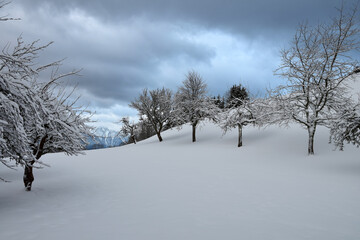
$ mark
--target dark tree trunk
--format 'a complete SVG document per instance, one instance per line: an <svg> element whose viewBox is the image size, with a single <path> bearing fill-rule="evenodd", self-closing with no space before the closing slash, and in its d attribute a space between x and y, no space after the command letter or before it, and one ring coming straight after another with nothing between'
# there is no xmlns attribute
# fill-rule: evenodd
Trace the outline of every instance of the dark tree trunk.
<svg viewBox="0 0 360 240"><path fill-rule="evenodd" d="M157 132L157 136L160 142L164 141L163 140L161 136L160 132Z"/></svg>
<svg viewBox="0 0 360 240"><path fill-rule="evenodd" d="M242 145L242 125L240 124L238 124L238 147L241 147Z"/></svg>
<svg viewBox="0 0 360 240"><path fill-rule="evenodd" d="M26 191L31 191L32 183L34 180L33 171L33 167L34 161L29 162L31 163L25 165L24 172L24 174L23 179Z"/></svg>
<svg viewBox="0 0 360 240"><path fill-rule="evenodd" d="M136 144L136 139L134 135L131 135L131 142L135 144Z"/></svg>
<svg viewBox="0 0 360 240"><path fill-rule="evenodd" d="M312 127L308 127L308 133L309 137L308 142L308 155L314 155L314 139L316 128L317 127L310 128Z"/></svg>
<svg viewBox="0 0 360 240"><path fill-rule="evenodd" d="M131 140L130 144L131 142L135 144L136 144L136 137L134 131L135 130L133 126L131 127L130 125L130 135L131 133L130 138L130 142Z"/></svg>
<svg viewBox="0 0 360 240"><path fill-rule="evenodd" d="M192 142L196 142L196 124L192 124Z"/></svg>
<svg viewBox="0 0 360 240"><path fill-rule="evenodd" d="M25 165L23 179L26 191L31 191L32 183L34 181L33 168L33 164L36 162L35 161L31 161ZM40 142L38 148L33 150L33 153L37 161L43 155L44 147L46 141L48 137L48 135L47 134L42 137Z"/></svg>

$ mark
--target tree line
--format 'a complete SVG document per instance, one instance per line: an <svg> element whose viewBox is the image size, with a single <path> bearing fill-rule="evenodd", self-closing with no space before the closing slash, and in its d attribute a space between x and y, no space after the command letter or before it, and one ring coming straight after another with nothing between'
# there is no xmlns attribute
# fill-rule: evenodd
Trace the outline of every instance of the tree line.
<svg viewBox="0 0 360 240"><path fill-rule="evenodd" d="M206 119L210 119L217 123L223 129L224 133L233 128L238 128L238 147L242 146L242 128L249 124L260 126L266 126L272 124L286 125L290 123L298 123L308 131L308 144L307 151L309 155L314 154L314 138L318 126L324 126L330 129L331 141L342 151L345 141L360 146L360 112L359 101L353 99L350 86L354 75L359 72L358 60L353 59L354 51L359 50L359 26L356 19L358 11L356 7L346 10L343 5L338 9L338 16L333 18L329 22L320 24L312 27L307 24L301 24L295 34L289 48L281 50L281 65L275 72L275 74L286 79L288 83L269 90L267 96L262 98L250 97L248 91L242 86L233 86L227 94L235 97L229 101L221 97L213 98L207 97L207 86L201 76L196 71L190 71L176 93L172 95L169 89L145 90L129 105L137 110L142 121L152 126L161 143L162 139L161 134L162 129L189 123L192 127L192 141L196 142L196 129L199 123ZM134 133L131 141L136 142ZM134 122L132 127L136 128Z"/></svg>

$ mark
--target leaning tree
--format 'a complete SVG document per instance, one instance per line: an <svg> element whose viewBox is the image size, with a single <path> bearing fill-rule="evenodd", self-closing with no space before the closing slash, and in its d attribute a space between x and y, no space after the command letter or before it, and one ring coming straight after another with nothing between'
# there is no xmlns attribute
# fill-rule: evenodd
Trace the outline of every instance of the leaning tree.
<svg viewBox="0 0 360 240"><path fill-rule="evenodd" d="M318 25L314 27L310 27L306 24L300 25L289 48L281 51L281 57L282 63L275 73L287 79L287 84L278 87L273 93L273 98L277 100L278 105L283 110L282 119L283 122L293 121L305 127L308 132L308 155L314 154L314 138L316 130L319 125L328 125L334 116L334 112L346 101L346 89L343 84L353 72L358 63L350 57L353 51L359 49L359 28L356 21L357 13L356 7L350 11L345 11L343 5L338 11L338 16L334 18L328 23Z"/></svg>
<svg viewBox="0 0 360 240"><path fill-rule="evenodd" d="M32 116L33 122L39 119L36 106L40 103L39 99L33 87L33 79L39 70L34 65L33 61L35 56L46 46L36 46L35 42L29 45L24 45L21 37L17 39L17 44L13 51L9 50L9 47L5 47L0 54L0 162L10 168L14 167L15 165L24 162L23 158L31 158L31 152L28 143L27 135L25 129L25 125L27 120L26 116ZM3 22L16 19L9 17L4 17L0 16L0 22ZM0 9L4 8L9 2L0 1Z"/></svg>
<svg viewBox="0 0 360 240"><path fill-rule="evenodd" d="M39 158L49 153L62 152L68 155L76 155L81 153L85 148L86 143L86 138L92 135L91 127L86 124L90 122L91 113L88 111L75 106L77 102L78 98L72 99L72 95L74 91L66 92L65 87L59 88L59 80L69 74L52 76L52 80L46 83L37 83L36 89L37 93L41 100L41 104L38 108L38 112L40 116L40 120L29 124L25 126L26 132L28 136L30 149L32 153L33 158L25 163L24 174L23 178L26 189L30 192L33 180L33 167L35 163L41 163ZM68 73L71 75L74 73Z"/></svg>
<svg viewBox="0 0 360 240"><path fill-rule="evenodd" d="M11 168L17 165L24 166L24 183L27 190L31 190L31 186L34 179L32 171L33 167L37 167L41 166L40 157L47 153L61 151L71 155L79 153L84 148L86 134L90 134L90 129L86 124L89 120L89 115L84 115L84 111L76 108L74 105L74 101L70 101L72 93L67 94L58 86L61 86L59 80L67 76L76 74L77 70L66 74L57 74L57 70L61 62L53 62L43 65L36 64L40 52L47 48L51 43L44 45L39 45L37 40L27 45L20 36L13 50L7 45L0 54L0 162ZM44 83L38 80L40 73L50 69L53 70L49 81ZM0 20L13 20L10 18L0 18ZM0 2L0 8L6 5Z"/></svg>
<svg viewBox="0 0 360 240"><path fill-rule="evenodd" d="M0 97L1 101L0 108L1 137L0 141L1 146L0 161L10 168L14 166L11 162L24 167L24 183L27 190L31 190L31 186L34 179L33 174L33 168L36 164L41 165L40 158L47 153L62 152L72 155L79 153L84 148L86 136L90 135L90 127L85 124L90 121L90 115L86 114L84 110L79 109L74 106L76 99L71 101L73 90L67 94L61 84L60 80L65 77L76 74L77 70L66 74L56 74L57 70L53 71L49 81L45 83L38 81L39 73L51 68L57 68L61 62L55 62L40 66L34 64L35 59L39 57L39 53L49 45L37 46L37 41L26 45L20 37L16 45L13 50L6 49L0 56Z"/></svg>
<svg viewBox="0 0 360 240"><path fill-rule="evenodd" d="M49 45L37 46L37 41L26 45L20 36L17 40L17 45L11 50L5 47L0 55L0 106L1 138L0 142L1 146L0 158L2 162L9 167L14 166L9 163L13 160L17 164L26 165L26 159L32 159L31 149L29 145L28 127L34 124L37 125L41 120L40 107L43 103L36 89L37 83L36 78L41 71L47 68L47 66L35 66L34 61L38 56L39 52Z"/></svg>

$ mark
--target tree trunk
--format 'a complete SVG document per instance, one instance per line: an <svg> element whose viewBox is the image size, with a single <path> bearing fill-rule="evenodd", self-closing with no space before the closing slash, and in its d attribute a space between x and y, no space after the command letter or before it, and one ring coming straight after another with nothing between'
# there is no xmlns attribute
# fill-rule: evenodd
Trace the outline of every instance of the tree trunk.
<svg viewBox="0 0 360 240"><path fill-rule="evenodd" d="M309 137L308 142L308 155L314 155L314 139L316 127L308 127L308 133Z"/></svg>
<svg viewBox="0 0 360 240"><path fill-rule="evenodd" d="M196 142L196 124L192 124L192 142Z"/></svg>
<svg viewBox="0 0 360 240"><path fill-rule="evenodd" d="M25 165L24 172L24 174L23 179L26 191L31 191L32 182L34 181L33 171L33 167L34 161L29 162L31 163Z"/></svg>
<svg viewBox="0 0 360 240"><path fill-rule="evenodd" d="M161 136L160 132L157 132L157 136L160 142L164 141L163 140Z"/></svg>
<svg viewBox="0 0 360 240"><path fill-rule="evenodd" d="M240 124L238 124L238 147L241 147L242 145L242 125Z"/></svg>
<svg viewBox="0 0 360 240"><path fill-rule="evenodd" d="M27 191L31 191L32 183L34 181L33 170L33 163L34 165L35 161L30 161L30 163L25 164L24 173L23 179L26 190ZM36 160L40 159L40 158L43 154L44 146L48 136L46 133L41 139L38 148L34 149L33 151L34 157L35 155Z"/></svg>

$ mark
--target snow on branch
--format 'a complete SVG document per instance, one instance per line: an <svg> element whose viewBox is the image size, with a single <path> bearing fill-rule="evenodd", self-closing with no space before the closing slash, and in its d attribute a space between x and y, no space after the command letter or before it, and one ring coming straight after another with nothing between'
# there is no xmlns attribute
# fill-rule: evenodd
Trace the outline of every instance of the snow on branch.
<svg viewBox="0 0 360 240"><path fill-rule="evenodd" d="M311 27L306 24L301 24L298 28L296 32L289 48L281 51L282 62L279 68L277 69L276 74L287 79L287 84L278 87L272 94L273 99L277 103L278 109L283 111L278 120L284 122L293 121L303 126L307 129L309 134L308 149L308 154L314 154L313 144L315 132L318 125L323 125L328 126L336 114L336 112L347 100L347 94L346 83L351 75L357 70L358 62L352 58L352 52L360 49L359 30L356 18L358 12L356 8L351 8L347 12L343 4L338 10L338 17L332 18L330 22Z"/></svg>

